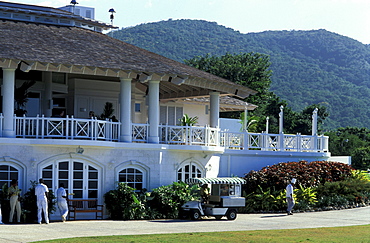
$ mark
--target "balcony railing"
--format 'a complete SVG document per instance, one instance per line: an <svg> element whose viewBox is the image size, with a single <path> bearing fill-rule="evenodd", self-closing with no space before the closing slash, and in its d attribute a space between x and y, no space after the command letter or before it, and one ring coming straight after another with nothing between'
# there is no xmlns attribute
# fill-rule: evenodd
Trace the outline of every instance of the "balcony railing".
<svg viewBox="0 0 370 243"><path fill-rule="evenodd" d="M16 137L27 138L34 138L39 139L50 138L73 139L105 140L106 141L118 141L120 124L119 122L114 122L106 120L88 119L77 119L73 117L62 118L46 117L28 117L22 116L24 117L14 117L15 125Z"/></svg>
<svg viewBox="0 0 370 243"><path fill-rule="evenodd" d="M294 135L280 134L253 133L243 132L238 132L240 133L222 131L220 134L220 139L221 143L220 146L230 149L262 150L263 151L280 151L313 152L328 152L328 137L323 135L317 136L304 135L298 134Z"/></svg>
<svg viewBox="0 0 370 243"><path fill-rule="evenodd" d="M328 137L322 136L275 134L221 131L217 128L212 128L208 126L181 126L159 125L159 143L166 144L191 145L212 146L219 146L234 150L252 150L271 151L324 152L328 152ZM38 117L14 117L14 125L17 138L33 138L38 139L51 138L92 140L119 141L120 135L120 122L115 122L107 120L87 119L77 119L73 117L62 118ZM147 143L149 135L149 124L132 124L132 142ZM3 116L0 114L0 133L3 129Z"/></svg>

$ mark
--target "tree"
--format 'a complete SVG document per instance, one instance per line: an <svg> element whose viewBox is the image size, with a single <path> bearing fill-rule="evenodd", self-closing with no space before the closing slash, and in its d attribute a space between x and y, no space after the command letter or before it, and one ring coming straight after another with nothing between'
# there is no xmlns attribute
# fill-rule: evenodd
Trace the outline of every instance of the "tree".
<svg viewBox="0 0 370 243"><path fill-rule="evenodd" d="M254 104L259 105L266 101L271 94L270 90L271 78L271 70L269 70L270 64L269 57L264 54L249 52L251 53L231 54L226 54L222 56L211 56L208 54L202 57L200 56L184 61L186 64L234 82L252 89L258 92L258 94L247 98L246 101Z"/></svg>
<svg viewBox="0 0 370 243"><path fill-rule="evenodd" d="M256 53L227 54L222 56L211 56L208 54L203 57L199 56L189 60L185 60L186 64L229 80L252 89L259 93L248 97L244 101L257 105L258 108L248 113L248 117L254 117L253 129L249 131L257 132L266 131L266 117L269 117L269 133L278 133L279 129L279 117L280 107L284 106L284 133L297 133L308 134L312 133L312 112L315 108L319 108L318 119L318 125L320 126L328 115L326 107L322 105L311 105L307 107L301 112L295 112L289 107L287 101L281 99L269 90L271 82L271 74L269 57L264 54ZM228 112L221 117L239 118L243 117L241 112L233 113Z"/></svg>
<svg viewBox="0 0 370 243"><path fill-rule="evenodd" d="M36 82L37 81L32 80L30 81L25 81L20 87L16 87L15 90L14 98L16 107L15 108L15 114L18 116L23 116L23 115L28 112L25 110L24 109L28 101L29 95L28 89L33 86Z"/></svg>

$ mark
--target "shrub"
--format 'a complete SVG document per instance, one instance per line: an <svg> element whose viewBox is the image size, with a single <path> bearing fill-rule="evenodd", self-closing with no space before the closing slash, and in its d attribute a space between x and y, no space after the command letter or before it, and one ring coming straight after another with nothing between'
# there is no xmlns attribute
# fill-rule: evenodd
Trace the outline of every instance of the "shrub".
<svg viewBox="0 0 370 243"><path fill-rule="evenodd" d="M183 182L174 182L173 184L166 186L162 186L153 190L151 194L153 198L149 203L151 208L159 213L161 218L177 218L180 210L181 205L188 201L193 200L199 188L196 185L191 187L187 184Z"/></svg>
<svg viewBox="0 0 370 243"><path fill-rule="evenodd" d="M126 220L131 219L149 219L150 217L147 212L145 205L146 201L146 196L145 192L140 196L136 193L134 188L129 187L126 183L118 183L117 189L108 191L104 196L105 200L106 207L109 212L112 219Z"/></svg>
<svg viewBox="0 0 370 243"><path fill-rule="evenodd" d="M126 183L119 183L117 189L109 191L104 195L106 207L110 214L112 219L119 219L123 220L134 219L147 219L170 218L177 218L180 207L187 201L192 200L197 186L191 187L184 183L174 182L172 185L164 186L155 189L150 193L145 191L141 193L136 193L134 188L129 187Z"/></svg>
<svg viewBox="0 0 370 243"><path fill-rule="evenodd" d="M332 206L338 206L359 205L368 204L369 202L370 182L363 180L350 178L346 180L334 182L329 182L322 185L318 186L317 191L317 195L319 199L319 204L317 205L321 207Z"/></svg>
<svg viewBox="0 0 370 243"><path fill-rule="evenodd" d="M244 188L247 194L258 190L258 186L261 186L263 190L270 188L275 188L277 191L285 189L285 187L292 178L297 178L297 183L303 186L303 188L314 187L324 183L343 180L352 176L352 168L348 165L338 162L316 161L312 162L302 161L300 162L293 162L281 163L271 166L264 167L258 171L252 171L246 174L245 178L247 182L247 186Z"/></svg>

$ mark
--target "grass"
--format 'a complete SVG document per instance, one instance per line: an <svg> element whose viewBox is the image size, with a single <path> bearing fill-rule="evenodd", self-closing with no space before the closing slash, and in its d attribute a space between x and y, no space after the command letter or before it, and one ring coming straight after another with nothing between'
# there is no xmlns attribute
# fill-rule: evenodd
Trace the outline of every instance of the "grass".
<svg viewBox="0 0 370 243"><path fill-rule="evenodd" d="M161 242L165 243L170 242L215 243L220 242L272 242L307 242L312 243L325 242L336 242L340 243L349 242L354 242L358 243L363 242L370 242L370 225L364 225L362 226L336 227L324 228L300 229L278 230L271 230L239 231L223 232L201 233L189 233L167 234L133 235L109 236L89 237L73 238L56 240L40 241L41 242L51 242L55 243L60 242L71 242L75 243L84 242L94 243L99 242L109 243L114 242L128 242L132 243L143 242L148 243Z"/></svg>

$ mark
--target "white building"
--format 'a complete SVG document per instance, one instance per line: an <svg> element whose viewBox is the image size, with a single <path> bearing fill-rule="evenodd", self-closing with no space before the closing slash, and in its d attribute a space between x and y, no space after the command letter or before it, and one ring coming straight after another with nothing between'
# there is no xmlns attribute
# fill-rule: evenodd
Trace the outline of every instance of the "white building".
<svg viewBox="0 0 370 243"><path fill-rule="evenodd" d="M128 182L131 187L151 189L190 177L217 177L237 175L242 176L250 170L280 162L306 160L324 160L330 157L327 137L316 135L294 135L221 131L219 127L219 112L225 110L255 109L253 105L238 101L232 97L244 98L256 92L253 90L109 37L100 32L112 26L58 9L28 5L0 2L0 47L0 73L2 97L0 124L0 185L15 178L24 192L30 187L30 181L36 181L42 177L51 190L56 190L60 182L64 182L69 192L74 192L74 198L97 198L102 204L104 193L115 188L117 182ZM26 107L27 117L14 117L14 89L26 81L37 82L28 90L32 93ZM89 111L94 111L96 115L102 114L105 103L112 102L118 122L89 118ZM178 126L178 120L184 114L199 117L199 123L193 127ZM65 111L66 117L53 117L53 113Z"/></svg>

